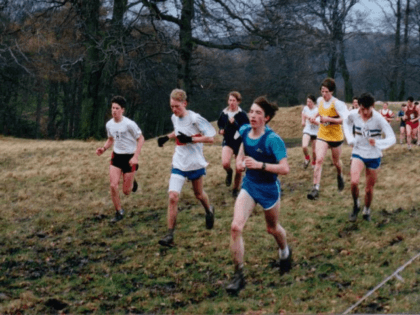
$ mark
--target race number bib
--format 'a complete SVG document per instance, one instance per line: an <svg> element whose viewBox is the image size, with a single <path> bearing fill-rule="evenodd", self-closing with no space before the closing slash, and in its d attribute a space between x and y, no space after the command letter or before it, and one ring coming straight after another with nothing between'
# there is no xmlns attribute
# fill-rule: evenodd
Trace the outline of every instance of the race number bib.
<svg viewBox="0 0 420 315"><path fill-rule="evenodd" d="M371 136L371 134L369 128L366 127L368 126L364 126L362 130L362 133L363 137L368 138L372 137Z"/></svg>

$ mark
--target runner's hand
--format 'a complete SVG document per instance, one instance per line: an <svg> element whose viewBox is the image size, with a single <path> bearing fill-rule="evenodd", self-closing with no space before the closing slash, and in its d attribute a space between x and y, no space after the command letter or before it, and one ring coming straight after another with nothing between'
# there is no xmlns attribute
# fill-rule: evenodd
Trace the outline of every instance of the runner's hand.
<svg viewBox="0 0 420 315"><path fill-rule="evenodd" d="M246 168L251 169L261 169L261 162L259 162L252 158L253 157L246 156L244 160L245 166Z"/></svg>
<svg viewBox="0 0 420 315"><path fill-rule="evenodd" d="M180 142L184 144L193 142L191 136L187 136L181 132L179 132L179 136L178 134L177 138L179 141Z"/></svg>
<svg viewBox="0 0 420 315"><path fill-rule="evenodd" d="M98 156L102 155L105 151L103 147L98 148L96 149L96 153Z"/></svg>
<svg viewBox="0 0 420 315"><path fill-rule="evenodd" d="M129 164L132 168L133 166L138 164L138 158L133 156L129 161Z"/></svg>
<svg viewBox="0 0 420 315"><path fill-rule="evenodd" d="M236 166L236 170L239 172L241 172L245 171L246 167L245 166L245 161L243 161L239 162Z"/></svg>
<svg viewBox="0 0 420 315"><path fill-rule="evenodd" d="M158 144L159 147L163 147L163 146L169 139L169 137L167 136L161 136L163 137L159 137L157 140Z"/></svg>

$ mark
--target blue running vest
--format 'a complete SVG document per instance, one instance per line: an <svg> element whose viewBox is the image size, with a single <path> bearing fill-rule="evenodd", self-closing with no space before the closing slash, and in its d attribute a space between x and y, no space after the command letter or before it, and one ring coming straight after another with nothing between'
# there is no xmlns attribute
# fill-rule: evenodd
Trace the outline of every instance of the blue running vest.
<svg viewBox="0 0 420 315"><path fill-rule="evenodd" d="M247 140L249 139L248 135L251 129L251 126L245 130L243 139L244 151L245 155L254 158L256 161L274 164L278 163L274 154L267 152L266 141L268 137L273 131L270 129L266 128L265 132L260 138L255 140L255 141L259 140L255 146L248 145ZM271 183L277 181L277 174L272 173L261 170L255 170L247 169L246 177L256 183Z"/></svg>

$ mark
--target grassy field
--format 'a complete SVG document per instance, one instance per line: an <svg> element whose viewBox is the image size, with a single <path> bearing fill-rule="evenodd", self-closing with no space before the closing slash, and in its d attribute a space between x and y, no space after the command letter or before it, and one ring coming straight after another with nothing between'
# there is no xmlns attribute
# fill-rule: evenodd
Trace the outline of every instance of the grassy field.
<svg viewBox="0 0 420 315"><path fill-rule="evenodd" d="M205 189L217 210L214 230L205 230L204 210L195 199L189 182L182 191L174 248L162 248L156 243L166 231L167 190L174 144L168 142L164 148L158 148L155 139L147 141L140 156L140 167L136 176L140 186L139 191L128 197L121 195L127 217L115 225L109 224L114 212L109 193L108 170L110 151L97 158L94 150L105 142L59 141L42 141L0 138L0 235L0 314L55 314L59 313L134 314L144 313L209 314L342 313L420 251L420 204L419 171L420 146L409 152L405 145L396 145L385 152L372 207L373 215L370 224L359 219L355 224L347 221L352 205L349 181L350 148L345 144L342 159L344 164L346 187L340 194L336 187L336 174L329 155L323 170L320 200L308 201L306 195L311 187L312 171L302 169L303 155L298 145L301 136L300 107L282 109L270 125L289 143L288 157L291 173L281 178L283 191L280 222L287 229L289 242L294 250L294 267L290 273L280 277L278 268L273 263L277 256L274 238L266 233L262 209L257 206L244 231L247 286L237 297L228 296L224 289L234 271L229 250L230 230L234 201L224 183L225 175L220 162L220 136L215 144L204 147L206 158L210 162L205 180ZM400 273L404 281L392 279L373 294L352 312L359 313L420 313L420 258Z"/></svg>

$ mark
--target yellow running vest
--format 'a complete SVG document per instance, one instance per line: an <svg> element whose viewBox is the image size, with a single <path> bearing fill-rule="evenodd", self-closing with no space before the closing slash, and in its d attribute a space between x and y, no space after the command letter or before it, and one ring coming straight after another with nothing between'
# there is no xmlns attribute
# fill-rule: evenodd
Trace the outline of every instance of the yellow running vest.
<svg viewBox="0 0 420 315"><path fill-rule="evenodd" d="M344 136L341 124L333 124L329 123L321 123L318 131L317 138L325 141L332 142L338 142L344 140ZM335 104L334 99L328 109L324 109L324 102L323 98L320 102L318 110L319 110L319 115L325 117L338 118L340 117L335 109Z"/></svg>

